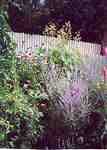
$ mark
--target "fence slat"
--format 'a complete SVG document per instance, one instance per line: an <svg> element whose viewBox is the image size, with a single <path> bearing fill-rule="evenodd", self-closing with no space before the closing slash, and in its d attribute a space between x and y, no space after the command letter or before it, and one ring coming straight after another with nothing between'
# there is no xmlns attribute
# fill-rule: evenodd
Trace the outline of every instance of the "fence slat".
<svg viewBox="0 0 107 150"><path fill-rule="evenodd" d="M83 58L85 55L86 59L87 65L90 69L91 75L94 76L94 74L97 74L102 65L107 65L107 61L104 60L102 56L100 56L100 50L101 46L98 44L91 43L85 42L79 41L81 42L75 41L70 40L68 43L68 46L70 50L74 50L78 48L79 48L81 55ZM49 50L50 47L55 46L56 42L56 39L52 37L38 35L32 34L34 35L22 33L18 33L10 32L9 34L12 38L13 39L16 41L17 46L16 50L17 52L21 51L30 50L34 51L36 47L40 47L42 46L46 48L46 50Z"/></svg>

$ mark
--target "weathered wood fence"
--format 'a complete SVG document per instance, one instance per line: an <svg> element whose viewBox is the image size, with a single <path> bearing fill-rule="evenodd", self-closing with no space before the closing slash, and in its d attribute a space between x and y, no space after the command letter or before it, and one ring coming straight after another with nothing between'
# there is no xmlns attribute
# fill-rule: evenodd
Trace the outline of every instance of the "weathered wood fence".
<svg viewBox="0 0 107 150"><path fill-rule="evenodd" d="M87 65L89 66L89 71L91 68L91 71L90 71L93 75L98 74L99 70L103 64L106 64L107 66L107 61L105 60L104 59L100 54L100 50L101 46L98 44L84 42L80 41L81 42L75 41L71 41L71 39L68 43L68 46L70 50L74 50L78 48L79 48L82 56L83 58L85 55ZM28 50L33 51L37 48L35 47L41 47L41 46L47 49L48 49L52 46L55 46L56 44L56 39L52 37L37 35L32 34L31 36L31 34L17 33L11 32L9 33L12 39L15 40L15 41L17 45L16 51L18 52Z"/></svg>
<svg viewBox="0 0 107 150"><path fill-rule="evenodd" d="M39 46L39 47L44 45L44 47L48 49L49 48L52 46L56 45L56 38L51 37L47 36L37 35L33 34L30 34L18 33L11 32L9 33L12 38L13 39L14 39L17 44L17 49L18 51L29 50L33 50L37 47ZM95 56L100 54L100 47L102 47L98 44L91 43L85 42L79 41L81 42L69 40L68 45L70 49L80 48L83 55L91 56L91 57L95 55Z"/></svg>

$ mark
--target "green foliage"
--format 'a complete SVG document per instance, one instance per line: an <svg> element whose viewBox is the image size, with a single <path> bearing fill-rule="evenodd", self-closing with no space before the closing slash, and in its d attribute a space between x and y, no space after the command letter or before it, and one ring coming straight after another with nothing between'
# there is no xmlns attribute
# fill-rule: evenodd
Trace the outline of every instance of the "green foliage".
<svg viewBox="0 0 107 150"><path fill-rule="evenodd" d="M75 49L71 51L70 50L65 42L64 46L62 43L63 41L59 44L58 44L56 48L51 49L51 57L50 55L51 61L50 59L51 63L57 64L67 69L71 69L69 68L73 69L76 65L77 66L82 63L80 54L79 53L78 49Z"/></svg>
<svg viewBox="0 0 107 150"><path fill-rule="evenodd" d="M27 125L27 126L31 126L29 127L25 127L29 129L28 130L26 129L28 133L24 133L26 134L21 136L26 136L26 137L30 135L33 138L37 138L41 131L42 127L39 122L39 119L42 115L43 114L38 111L38 108L33 106L32 99L36 100L35 99L35 97L29 94L25 93L23 86L20 85L20 82L22 78L21 74L20 74L16 68L17 64L17 59L15 55L13 54L14 55L10 58L12 59L5 58L5 65L8 65L4 68L1 67L0 71L4 76L5 77L1 76L0 85L1 83L0 90L0 99L1 103L5 104L6 108L5 112L4 112L6 116L3 117L1 116L2 121L4 118L4 124L1 124L4 129L4 127L6 128L3 131L6 135L10 133L15 131L20 130L20 133L16 133L19 138L22 131L21 132L20 125L18 128L18 124L21 125L21 120L25 121ZM35 93L37 92L36 89L33 89L35 86L34 82L32 85L33 85L31 90ZM19 119L18 123L13 121L16 120L16 119L17 114L18 116L17 118ZM5 123L7 125L7 123L9 123L9 127L7 129L7 126L5 127ZM24 70L23 74L24 73L28 71L29 70ZM31 89L25 89L29 91ZM9 128L12 126L13 126L13 128ZM13 117L12 121L11 118L11 117ZM29 75L28 73L27 75ZM1 113L3 113L2 111ZM8 133L7 131L8 129ZM24 76L23 77L24 79ZM18 138L17 139L18 141Z"/></svg>
<svg viewBox="0 0 107 150"><path fill-rule="evenodd" d="M9 25L7 23L8 16L6 10L5 12L3 8L0 8L0 32L2 29L2 33L4 31L6 31L4 32L9 31Z"/></svg>
<svg viewBox="0 0 107 150"><path fill-rule="evenodd" d="M34 82L33 75L30 74L33 72L33 69L28 69L30 68L28 64L25 64L19 61L16 56L15 49L16 44L12 41L7 32L8 26L6 21L5 16L1 10L0 15L0 29L1 27L0 34L0 41L2 41L0 44L1 44L0 55L0 143L1 147L10 147L14 148L18 146L14 143L17 141L20 141L20 136L22 139L19 146L24 142L23 138L26 137L27 140L29 138L30 145L29 146L31 149L31 141L37 138L40 134L42 130L42 127L40 123L40 117L42 117L43 116L41 112L40 113L36 105L35 97L34 97L37 92L36 83ZM26 79L32 80L32 85L28 89L24 89L24 83L23 79L28 80ZM33 94L34 92L35 94L35 95L31 96L31 90ZM11 134L15 134L16 137L12 137ZM32 98L34 102L33 104L32 102ZM21 128L23 124L24 122L24 126ZM5 48L4 45L2 45L5 44Z"/></svg>
<svg viewBox="0 0 107 150"><path fill-rule="evenodd" d="M36 51L37 55L43 56L45 49L41 47L42 48L37 48Z"/></svg>
<svg viewBox="0 0 107 150"><path fill-rule="evenodd" d="M54 124L56 118L59 117L59 123L61 118L63 121L63 116L62 118L58 116L57 111L62 112L62 107L67 120L67 126L70 117L72 118L73 114L75 110L70 104L69 107L65 107L67 102L67 98L63 99L64 93L70 84L70 87L74 78L72 79L68 77L68 72L71 76L76 67L79 67L82 63L81 56L78 49L70 51L68 47L66 42L62 40L62 41L57 44L55 48L52 47L47 54L45 49L41 47L35 50L37 51L33 54L26 52L18 57L15 52L15 45L9 36L8 36L5 24L6 24L5 20L2 14L1 21L3 26L1 31L0 37L1 41L0 68L0 141L1 147L13 148L17 148L17 142L20 148L24 147L25 148L32 148L32 141L36 142L37 137L42 133L43 127L40 122L41 118L44 114L39 110L38 103L40 107L40 103L44 98L48 101L50 105L49 110L42 105L42 110L47 111L47 110ZM93 85L91 85L90 90L89 97L87 100L88 94L83 100L79 100L80 106L82 106L82 110L83 114L82 115L92 111L93 110L96 111L93 108L94 99L96 100L98 96L103 102L106 98L106 95L104 95L104 91L106 91L105 85L102 85L100 89ZM71 94L68 98L72 100L72 103L76 102L76 98L73 100ZM77 112L77 116L73 118L76 123L77 117L82 114ZM80 85L80 91L84 85ZM93 103L90 103L90 99L93 102ZM64 88L62 87L64 82ZM79 91L77 89L77 95ZM63 103L62 100L66 100ZM4 54L4 49L6 50ZM74 111L71 110L72 107ZM80 126L80 124L77 125Z"/></svg>
<svg viewBox="0 0 107 150"><path fill-rule="evenodd" d="M10 43L11 45L11 40L8 33L7 32L9 31L9 27L7 23L7 18L8 18L6 13L1 7L0 10L0 55L5 53L7 50L7 49L11 47Z"/></svg>
<svg viewBox="0 0 107 150"><path fill-rule="evenodd" d="M21 131L20 127L21 126L17 127L18 124L21 124L21 121L17 122L19 123L15 122L14 121L16 117L17 114L19 119L24 120L30 127L28 131L28 133L26 133L26 138L27 136L27 135L30 131L31 136L36 138L40 133L42 128L42 127L39 122L39 118L43 115L38 111L37 106L36 109L33 105L32 100L33 98L35 101L35 97L31 98L33 97L29 94L28 96L23 90L23 87L20 86L20 81L21 77L19 77L16 68L15 63L10 62L15 65L13 66L11 66L10 71L12 71L7 74L6 73L7 80L4 76L2 83L3 81L3 83L0 89L0 97L1 103L5 104L6 108L5 112L4 112L6 116L2 117L1 115L1 119L4 119L5 122L4 122L5 124L4 124L0 124L6 129L2 131L6 133L4 134L10 133L17 130L20 130L20 133ZM5 125L6 124L9 123L10 126L7 129L7 126L5 128ZM11 121L11 117L13 116L13 118ZM20 134L17 133L20 138ZM15 128L10 128L12 126ZM4 73L4 68L3 71ZM32 90L34 93L33 89ZM1 113L3 113L2 111ZM8 133L7 131L8 129Z"/></svg>

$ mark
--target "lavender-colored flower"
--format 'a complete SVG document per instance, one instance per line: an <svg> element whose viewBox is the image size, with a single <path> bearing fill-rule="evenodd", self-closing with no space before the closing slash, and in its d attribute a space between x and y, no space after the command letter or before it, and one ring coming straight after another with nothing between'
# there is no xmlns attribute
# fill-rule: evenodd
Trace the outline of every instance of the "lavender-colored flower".
<svg viewBox="0 0 107 150"><path fill-rule="evenodd" d="M67 89L64 96L63 95L63 100L66 105L72 104L73 105L80 105L81 101L81 96L82 98L85 94L86 96L86 94L88 87L87 82L83 80L79 80L78 82L74 82L71 88Z"/></svg>

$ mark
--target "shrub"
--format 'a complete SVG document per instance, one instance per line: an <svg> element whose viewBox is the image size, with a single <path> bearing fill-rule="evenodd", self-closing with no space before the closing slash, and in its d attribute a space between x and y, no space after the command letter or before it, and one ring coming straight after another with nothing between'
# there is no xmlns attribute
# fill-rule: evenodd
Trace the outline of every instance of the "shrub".
<svg viewBox="0 0 107 150"><path fill-rule="evenodd" d="M42 115L41 111L40 113L37 106L33 104L32 100L36 101L37 97L37 95L36 97L37 91L34 87L35 87L35 83L31 83L29 75L25 77L25 72L27 72L26 76L29 72L28 71L26 67L25 69L22 62L20 65L19 61L16 56L15 50L15 46L16 44L12 41L7 32L8 28L5 17L4 13L0 10L0 20L2 23L0 27L0 40L1 44L0 55L0 147L13 148L21 147L28 148L26 147L32 148L32 144L31 146L32 141L36 141L36 139L40 134L42 130L42 126L40 123L40 118ZM22 80L29 80L28 84L30 85L27 88L25 85L25 81ZM20 75L20 70L17 69L21 68L25 71L23 71L23 77L21 73ZM26 93L26 90L30 91L30 94ZM29 77L29 79L26 78Z"/></svg>

